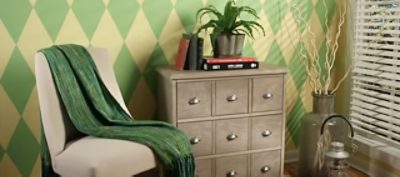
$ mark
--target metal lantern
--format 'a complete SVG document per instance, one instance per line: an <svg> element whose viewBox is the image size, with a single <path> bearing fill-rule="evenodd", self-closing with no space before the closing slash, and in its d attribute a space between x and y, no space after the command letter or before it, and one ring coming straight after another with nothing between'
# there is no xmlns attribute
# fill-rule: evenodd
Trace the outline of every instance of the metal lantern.
<svg viewBox="0 0 400 177"><path fill-rule="evenodd" d="M344 144L341 142L332 142L330 146L330 150L325 153L325 157L327 170L328 177L346 177L345 171L348 167L347 160L349 157L349 153L344 150Z"/></svg>
<svg viewBox="0 0 400 177"><path fill-rule="evenodd" d="M348 167L347 160L350 156L349 153L344 150L344 143L336 141L332 142L331 142L329 150L324 153L326 154L321 156L326 158L325 159L324 165L325 167L322 173L324 176L333 177L346 177L346 175L345 171ZM320 131L321 136L323 135L324 129L325 126L328 121L334 118L339 118L345 121L348 125L350 129L351 137L352 139L354 136L354 130L350 122L344 117L340 115L332 115L323 121ZM356 149L354 143L352 147L354 151Z"/></svg>

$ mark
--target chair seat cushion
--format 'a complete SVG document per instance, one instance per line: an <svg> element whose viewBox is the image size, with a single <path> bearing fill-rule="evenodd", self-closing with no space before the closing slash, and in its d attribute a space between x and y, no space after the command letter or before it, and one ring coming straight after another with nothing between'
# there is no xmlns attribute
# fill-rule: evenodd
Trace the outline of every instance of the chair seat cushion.
<svg viewBox="0 0 400 177"><path fill-rule="evenodd" d="M156 158L151 149L144 145L129 141L123 140L99 138L91 136L87 136L69 144L63 152L56 156L53 166L54 170L63 177L90 177L94 176L99 177L126 177L134 175L150 169L156 167Z"/></svg>

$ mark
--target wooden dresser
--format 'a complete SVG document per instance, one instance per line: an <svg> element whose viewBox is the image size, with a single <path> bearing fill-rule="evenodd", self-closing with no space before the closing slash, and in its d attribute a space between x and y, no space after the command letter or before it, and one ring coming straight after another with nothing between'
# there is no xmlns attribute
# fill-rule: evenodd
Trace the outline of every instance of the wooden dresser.
<svg viewBox="0 0 400 177"><path fill-rule="evenodd" d="M158 90L158 117L173 124L186 133L191 142L196 159L196 171L198 177L283 177L283 170L285 127L284 97L286 69L272 66L263 66L259 69L255 70L215 71L178 71L168 68L158 68Z"/></svg>

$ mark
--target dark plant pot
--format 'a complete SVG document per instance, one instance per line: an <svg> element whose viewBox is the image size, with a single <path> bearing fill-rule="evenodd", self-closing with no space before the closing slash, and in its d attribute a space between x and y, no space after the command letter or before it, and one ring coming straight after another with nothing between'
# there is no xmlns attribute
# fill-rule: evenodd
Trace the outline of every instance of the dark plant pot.
<svg viewBox="0 0 400 177"><path fill-rule="evenodd" d="M225 57L233 58L237 58L242 56L242 53L245 36L244 34L229 34L223 33L219 35L218 35L215 42L215 46L213 46L214 53L214 57L221 58L227 58Z"/></svg>

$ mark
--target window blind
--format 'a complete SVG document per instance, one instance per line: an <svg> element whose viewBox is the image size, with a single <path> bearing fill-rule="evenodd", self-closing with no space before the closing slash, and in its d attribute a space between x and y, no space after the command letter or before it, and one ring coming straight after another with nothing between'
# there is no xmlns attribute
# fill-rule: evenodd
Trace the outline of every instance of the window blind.
<svg viewBox="0 0 400 177"><path fill-rule="evenodd" d="M400 0L357 0L356 7L356 16L354 17L354 56L352 76L352 89L350 107L350 113L351 121L357 133L368 138L382 142L393 146L400 147Z"/></svg>

